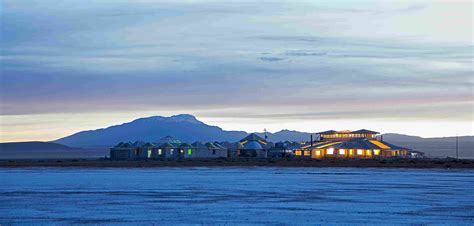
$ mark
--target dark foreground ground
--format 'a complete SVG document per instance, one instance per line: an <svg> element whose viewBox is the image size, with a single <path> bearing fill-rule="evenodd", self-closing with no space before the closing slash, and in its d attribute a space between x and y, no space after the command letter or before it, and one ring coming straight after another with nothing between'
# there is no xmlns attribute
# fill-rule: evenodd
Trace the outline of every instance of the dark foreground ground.
<svg viewBox="0 0 474 226"><path fill-rule="evenodd" d="M119 161L106 159L86 160L81 159L51 160L0 160L0 167L93 167L197 167L201 166L212 167L218 167L253 166L282 167L372 167L395 168L474 168L474 160L442 159L325 159L321 160L313 159L224 159L177 160L139 160Z"/></svg>

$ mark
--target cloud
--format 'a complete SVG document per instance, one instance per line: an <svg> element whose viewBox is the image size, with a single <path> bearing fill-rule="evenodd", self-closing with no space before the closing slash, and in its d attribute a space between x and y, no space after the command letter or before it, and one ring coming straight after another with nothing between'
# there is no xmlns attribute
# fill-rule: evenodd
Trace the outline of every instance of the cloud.
<svg viewBox="0 0 474 226"><path fill-rule="evenodd" d="M285 60L285 58L273 57L260 57L259 59L263 61L265 61L272 62Z"/></svg>

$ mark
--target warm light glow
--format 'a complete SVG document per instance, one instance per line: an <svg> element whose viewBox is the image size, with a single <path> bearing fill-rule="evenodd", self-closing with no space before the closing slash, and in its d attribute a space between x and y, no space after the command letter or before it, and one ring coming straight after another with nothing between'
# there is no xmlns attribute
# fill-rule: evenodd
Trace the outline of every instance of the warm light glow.
<svg viewBox="0 0 474 226"><path fill-rule="evenodd" d="M353 155L354 154L354 150L352 149L349 150L349 155Z"/></svg>
<svg viewBox="0 0 474 226"><path fill-rule="evenodd" d="M295 155L300 156L301 156L301 151L297 150L296 152L295 150Z"/></svg>
<svg viewBox="0 0 474 226"><path fill-rule="evenodd" d="M363 150L362 149L358 149L357 151L357 155L362 155L363 154Z"/></svg>
<svg viewBox="0 0 474 226"><path fill-rule="evenodd" d="M330 148L328 149L327 150L327 154L329 155L333 155L334 153L334 148Z"/></svg>
<svg viewBox="0 0 474 226"><path fill-rule="evenodd" d="M368 156L372 156L372 154L371 150L366 150L366 155Z"/></svg>
<svg viewBox="0 0 474 226"><path fill-rule="evenodd" d="M377 140L369 140L370 142L383 149L390 149L390 147Z"/></svg>
<svg viewBox="0 0 474 226"><path fill-rule="evenodd" d="M320 156L321 154L321 150L320 152L319 150L315 152L317 156Z"/></svg>
<svg viewBox="0 0 474 226"><path fill-rule="evenodd" d="M374 155L379 155L380 154L380 150L378 149L374 149Z"/></svg>
<svg viewBox="0 0 474 226"><path fill-rule="evenodd" d="M310 151L304 151L304 156L310 156Z"/></svg>
<svg viewBox="0 0 474 226"><path fill-rule="evenodd" d="M339 149L339 154L341 155L345 155L345 149Z"/></svg>

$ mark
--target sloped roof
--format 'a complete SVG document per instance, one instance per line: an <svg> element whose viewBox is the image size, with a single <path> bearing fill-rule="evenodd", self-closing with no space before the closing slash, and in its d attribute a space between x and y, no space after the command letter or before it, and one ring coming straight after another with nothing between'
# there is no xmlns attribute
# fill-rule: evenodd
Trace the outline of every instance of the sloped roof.
<svg viewBox="0 0 474 226"><path fill-rule="evenodd" d="M265 141L265 139L261 137L254 133L251 133L251 134L240 140L240 142L247 141L249 142L254 141Z"/></svg>
<svg viewBox="0 0 474 226"><path fill-rule="evenodd" d="M183 143L178 147L183 148L193 148L195 147L187 143Z"/></svg>
<svg viewBox="0 0 474 226"><path fill-rule="evenodd" d="M175 146L170 143L164 143L160 145L159 144L158 148L175 148Z"/></svg>
<svg viewBox="0 0 474 226"><path fill-rule="evenodd" d="M369 130L365 129L361 129L359 130L351 132L353 133L357 133L370 134L379 134L379 132Z"/></svg>
<svg viewBox="0 0 474 226"><path fill-rule="evenodd" d="M320 134L332 134L337 132L334 130L326 130L328 131L324 131L317 133Z"/></svg>
<svg viewBox="0 0 474 226"><path fill-rule="evenodd" d="M220 149L220 148L215 146L213 143L209 142L204 145L209 149L213 150L216 149Z"/></svg>
<svg viewBox="0 0 474 226"><path fill-rule="evenodd" d="M192 147L193 146L196 148L207 148L207 146L201 142L197 141L197 142L192 143Z"/></svg>
<svg viewBox="0 0 474 226"><path fill-rule="evenodd" d="M252 141L248 142L244 144L244 148L248 150L259 150L263 149L262 145L259 142L255 141Z"/></svg>
<svg viewBox="0 0 474 226"><path fill-rule="evenodd" d="M136 141L131 145L134 147L142 147L145 143L146 142L140 141Z"/></svg>
<svg viewBox="0 0 474 226"><path fill-rule="evenodd" d="M173 145L178 145L182 143L180 140L168 135L169 136L166 136L162 138L156 142L154 143L157 143L159 145L166 143L175 144Z"/></svg>
<svg viewBox="0 0 474 226"><path fill-rule="evenodd" d="M218 142L214 142L213 144L217 147L221 149L226 149L228 148L222 145Z"/></svg>
<svg viewBox="0 0 474 226"><path fill-rule="evenodd" d="M146 143L143 145L142 144L142 148L152 148L156 146L152 144L153 143L148 142Z"/></svg>

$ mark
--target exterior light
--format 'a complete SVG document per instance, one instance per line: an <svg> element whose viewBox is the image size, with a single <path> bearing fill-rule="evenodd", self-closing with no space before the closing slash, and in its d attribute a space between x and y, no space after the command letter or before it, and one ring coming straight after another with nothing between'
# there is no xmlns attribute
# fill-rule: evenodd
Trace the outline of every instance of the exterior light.
<svg viewBox="0 0 474 226"><path fill-rule="evenodd" d="M327 154L332 155L334 154L334 148L331 148L327 149Z"/></svg>

